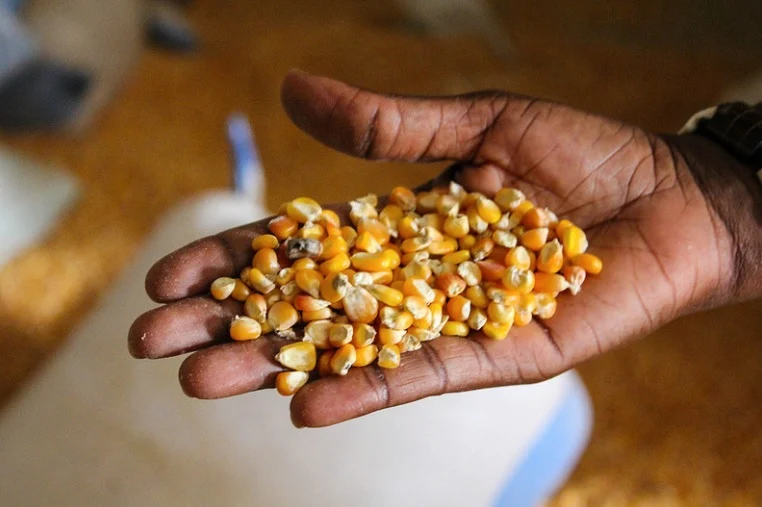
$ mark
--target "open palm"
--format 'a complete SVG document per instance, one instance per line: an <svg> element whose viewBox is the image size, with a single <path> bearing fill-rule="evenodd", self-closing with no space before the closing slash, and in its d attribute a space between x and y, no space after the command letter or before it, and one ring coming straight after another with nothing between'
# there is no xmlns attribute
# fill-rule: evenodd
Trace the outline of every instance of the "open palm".
<svg viewBox="0 0 762 507"><path fill-rule="evenodd" d="M701 305L731 276L730 238L704 197L682 155L669 141L631 126L555 104L493 91L450 98L406 98L377 95L333 80L292 72L283 84L283 101L289 115L302 129L329 146L361 157L415 162L448 159L458 163L442 177L454 177L469 190L492 194L506 185L522 189L529 198L582 226L588 233L591 250L603 259L606 268L601 276L589 278L579 296L561 295L555 317L512 330L509 340L492 341L477 334L469 339L445 337L426 343L422 349L404 355L400 368L385 371L375 366L351 370L347 376L323 378L304 386L292 399L292 418L297 425L324 426L427 396L450 392L544 380ZM250 262L250 238L265 231L266 220L196 241L159 261L147 276L146 288L153 300L169 304L140 316L130 330L130 351L138 357L160 358L196 350L182 365L179 379L188 395L211 399L271 387L281 367L272 359L281 343L275 336L249 342L229 342L226 324L242 310L236 301L218 302L205 295L213 278L233 275Z"/></svg>

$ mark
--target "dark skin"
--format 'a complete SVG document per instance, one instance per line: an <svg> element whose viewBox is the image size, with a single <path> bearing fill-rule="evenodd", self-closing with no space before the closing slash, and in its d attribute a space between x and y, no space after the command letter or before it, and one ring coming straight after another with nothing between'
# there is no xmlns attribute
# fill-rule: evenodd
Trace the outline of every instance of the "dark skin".
<svg viewBox="0 0 762 507"><path fill-rule="evenodd" d="M509 340L492 341L475 332L469 339L445 337L426 343L421 350L405 354L399 368L387 371L374 366L351 370L347 376L318 379L303 387L292 399L291 414L295 426L325 426L432 395L545 380L653 330L685 313L762 296L762 277L757 267L762 262L762 188L749 170L711 142L695 136L659 137L627 124L578 111L562 105L500 92L485 92L449 98L417 98L382 96L325 78L292 71L283 82L282 100L287 113L300 128L330 147L364 158L416 162L451 160L457 163L439 179L454 178L469 190L492 195L504 185L522 189L529 198L576 222L588 232L590 250L602 258L605 268L601 276L589 277L580 296L561 295L555 317L512 330ZM158 262L147 275L146 288L150 298L166 305L138 317L129 333L130 353L139 358L163 358L193 351L180 368L180 383L189 397L219 398L271 387L281 367L272 359L282 342L274 337L233 344L227 337L227 323L242 310L239 302L216 302L207 295L209 284L217 277L234 275L251 261L250 239L266 231L267 219L188 244Z"/></svg>

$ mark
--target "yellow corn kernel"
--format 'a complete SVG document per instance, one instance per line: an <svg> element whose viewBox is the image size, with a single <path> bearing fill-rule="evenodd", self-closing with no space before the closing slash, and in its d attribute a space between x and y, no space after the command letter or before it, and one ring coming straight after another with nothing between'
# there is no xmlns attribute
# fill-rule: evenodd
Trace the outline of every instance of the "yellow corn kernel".
<svg viewBox="0 0 762 507"><path fill-rule="evenodd" d="M487 315L483 309L474 307L471 311L468 317L467 322L470 329L477 331L481 330L487 322Z"/></svg>
<svg viewBox="0 0 762 507"><path fill-rule="evenodd" d="M373 218L377 218L378 213L375 207L369 203L357 200L354 200L349 202L350 208L349 216L352 223L356 225L363 219Z"/></svg>
<svg viewBox="0 0 762 507"><path fill-rule="evenodd" d="M421 319L425 317L429 311L427 304L424 298L420 296L412 295L414 296L406 296L401 302L403 308L412 315L414 319ZM397 306L396 304L391 306Z"/></svg>
<svg viewBox="0 0 762 507"><path fill-rule="evenodd" d="M357 286L367 286L373 284L373 279L370 273L361 271L360 272L356 272L350 277L350 281L352 285Z"/></svg>
<svg viewBox="0 0 762 507"><path fill-rule="evenodd" d="M230 295L230 297L238 301L242 302L249 296L251 292L248 286L244 282L236 278L233 290Z"/></svg>
<svg viewBox="0 0 762 507"><path fill-rule="evenodd" d="M449 300L446 305L447 313L451 321L465 322L468 318L471 312L471 301L462 295L457 295Z"/></svg>
<svg viewBox="0 0 762 507"><path fill-rule="evenodd" d="M307 372L311 371L315 368L317 360L317 352L313 343L301 341L292 343L282 346L276 355L275 360L285 367L293 370Z"/></svg>
<svg viewBox="0 0 762 507"><path fill-rule="evenodd" d="M403 339L396 345L399 349L400 353L404 353L416 350L418 350L422 347L421 340L415 335L423 333L428 337L429 330L417 330L412 328L404 335Z"/></svg>
<svg viewBox="0 0 762 507"><path fill-rule="evenodd" d="M378 206L378 197L376 194L370 193L363 196L355 199L355 201L366 203L374 207L374 208Z"/></svg>
<svg viewBox="0 0 762 507"><path fill-rule="evenodd" d="M268 308L277 302L283 300L283 297L280 291L274 290L264 296L268 307Z"/></svg>
<svg viewBox="0 0 762 507"><path fill-rule="evenodd" d="M299 229L296 235L298 238L309 239L313 239L321 241L327 236L326 230L321 224L315 223L309 223L304 225L301 229Z"/></svg>
<svg viewBox="0 0 762 507"><path fill-rule="evenodd" d="M373 218L366 219L362 219L358 222L357 227L358 234L369 233L376 239L381 246L384 246L388 244L390 239L390 231L380 220Z"/></svg>
<svg viewBox="0 0 762 507"><path fill-rule="evenodd" d="M521 295L518 291L512 290L507 290L501 287L490 287L486 289L486 294L489 301L499 303L508 306L512 306L514 307L518 305L521 297Z"/></svg>
<svg viewBox="0 0 762 507"><path fill-rule="evenodd" d="M389 196L389 201L390 203L400 207L405 212L415 211L417 204L417 199L413 191L405 187L398 186L393 189L392 190Z"/></svg>
<svg viewBox="0 0 762 507"><path fill-rule="evenodd" d="M433 324L433 314L430 308L426 307L425 310L420 313L421 317L415 319L413 323L413 327L425 329L430 329ZM419 299L421 298L413 297Z"/></svg>
<svg viewBox="0 0 762 507"><path fill-rule="evenodd" d="M430 237L426 237L418 235L414 237L408 238L403 240L400 247L403 253L414 253L423 250L427 248L431 245L433 241Z"/></svg>
<svg viewBox="0 0 762 507"><path fill-rule="evenodd" d="M302 387L306 384L309 378L309 373L302 371L285 371L279 373L276 377L275 386L278 393L284 396L290 396L294 394Z"/></svg>
<svg viewBox="0 0 762 507"><path fill-rule="evenodd" d="M305 257L306 258L296 259L291 266L295 271L306 270L318 270L318 265L315 260Z"/></svg>
<svg viewBox="0 0 762 507"><path fill-rule="evenodd" d="M329 341L332 346L338 348L344 345L352 342L354 328L351 324L345 323L334 323L329 330Z"/></svg>
<svg viewBox="0 0 762 507"><path fill-rule="evenodd" d="M375 284L387 285L393 282L393 275L391 270L386 270L384 271L371 272L370 275L372 279Z"/></svg>
<svg viewBox="0 0 762 507"><path fill-rule="evenodd" d="M521 295L518 305L516 307L516 311L529 311L530 313L534 313L537 307L537 299L535 293L526 293Z"/></svg>
<svg viewBox="0 0 762 507"><path fill-rule="evenodd" d="M351 261L347 254L343 253L321 263L319 267L320 272L326 277L332 274L339 273L351 266Z"/></svg>
<svg viewBox="0 0 762 507"><path fill-rule="evenodd" d="M515 314L515 310L513 306L495 302L491 302L488 307L487 312L490 321L500 324L513 324Z"/></svg>
<svg viewBox="0 0 762 507"><path fill-rule="evenodd" d="M505 248L514 248L517 244L518 240L515 235L505 230L494 230L491 237L495 244Z"/></svg>
<svg viewBox="0 0 762 507"><path fill-rule="evenodd" d="M447 235L452 238L459 239L463 238L468 234L469 228L468 217L465 215L458 215L454 216L448 216L445 220L442 228Z"/></svg>
<svg viewBox="0 0 762 507"><path fill-rule="evenodd" d="M501 324L494 322L488 321L481 330L484 335L491 339L496 340L504 340L508 335L513 324ZM531 320L531 314L530 317Z"/></svg>
<svg viewBox="0 0 762 507"><path fill-rule="evenodd" d="M475 203L476 209L479 215L483 220L489 224L494 223L501 219L502 214L500 209L496 203L490 199L483 196L478 198Z"/></svg>
<svg viewBox="0 0 762 507"><path fill-rule="evenodd" d="M465 280L456 274L448 273L444 273L436 278L436 287L443 291L448 298L451 298L462 293L467 287Z"/></svg>
<svg viewBox="0 0 762 507"><path fill-rule="evenodd" d="M363 367L372 364L376 359L378 355L378 349L377 345L371 343L369 345L361 347L355 347L356 353L356 359L353 365L355 367Z"/></svg>
<svg viewBox="0 0 762 507"><path fill-rule="evenodd" d="M334 351L332 350L324 350L320 355L318 360L317 367L318 372L321 377L327 377L332 375L332 372L330 364Z"/></svg>
<svg viewBox="0 0 762 507"><path fill-rule="evenodd" d="M382 345L395 344L399 343L403 338L406 333L406 329L394 329L381 325L378 331L378 340Z"/></svg>
<svg viewBox="0 0 762 507"><path fill-rule="evenodd" d="M416 211L421 214L434 212L436 209L436 204L439 194L432 192L420 192L416 197L417 202Z"/></svg>
<svg viewBox="0 0 762 507"><path fill-rule="evenodd" d="M453 216L457 215L459 210L460 204L457 198L449 194L442 194L437 197L436 204L436 211L440 214L444 216Z"/></svg>
<svg viewBox="0 0 762 507"><path fill-rule="evenodd" d="M402 302L404 297L403 293L390 287L378 284L372 284L365 287L375 298L386 305L393 307L399 306Z"/></svg>
<svg viewBox="0 0 762 507"><path fill-rule="evenodd" d="M330 302L322 299L318 299L306 294L297 294L294 299L293 304L296 309L302 311L315 311L330 307Z"/></svg>
<svg viewBox="0 0 762 507"><path fill-rule="evenodd" d="M465 281L468 286L474 286L480 284L482 280L482 273L480 267L474 262L468 261L460 264L457 269L457 275L461 277Z"/></svg>
<svg viewBox="0 0 762 507"><path fill-rule="evenodd" d="M436 303L432 303L429 307L432 317L432 321L430 329L438 331L441 331L441 327L446 320L449 320L449 316L444 315L444 304Z"/></svg>
<svg viewBox="0 0 762 507"><path fill-rule="evenodd" d="M422 230L428 228L432 228L428 231L434 241L442 238L441 230L443 230L445 218L437 213L426 213L418 220Z"/></svg>
<svg viewBox="0 0 762 507"><path fill-rule="evenodd" d="M536 258L536 264L537 270L547 273L557 273L563 266L563 249L559 241L555 239L543 246Z"/></svg>
<svg viewBox="0 0 762 507"><path fill-rule="evenodd" d="M395 238L399 236L398 225L404 214L403 210L398 206L394 204L386 205L379 214L379 221L385 226L388 231L390 236Z"/></svg>
<svg viewBox="0 0 762 507"><path fill-rule="evenodd" d="M230 336L233 340L240 341L251 340L259 338L262 332L261 325L254 318L243 316L236 316L231 322L229 329Z"/></svg>
<svg viewBox="0 0 762 507"><path fill-rule="evenodd" d="M341 236L329 236L322 241L322 251L320 256L321 260L328 260L340 254L347 254L349 250L345 239Z"/></svg>
<svg viewBox="0 0 762 507"><path fill-rule="evenodd" d="M394 259L385 253L388 251L383 251L375 253L359 252L352 255L350 259L351 265L356 270L373 272L376 271L387 271L394 268Z"/></svg>
<svg viewBox="0 0 762 507"><path fill-rule="evenodd" d="M381 245L375 237L371 233L366 231L367 232L360 233L357 238L355 244L355 248L358 250L370 253L374 253L379 252L383 249Z"/></svg>
<svg viewBox="0 0 762 507"><path fill-rule="evenodd" d="M322 224L327 230L329 225L338 230L341 226L341 222L340 218L336 212L332 210L326 209L322 210L320 218L318 219L318 223Z"/></svg>
<svg viewBox="0 0 762 507"><path fill-rule="evenodd" d="M574 266L578 266L584 269L588 274L597 275L602 272L603 265L601 259L594 255L589 253L582 253L571 258L571 261Z"/></svg>
<svg viewBox="0 0 762 507"><path fill-rule="evenodd" d="M378 302L367 290L361 287L356 287L348 286L343 300L345 315L354 323L369 323L373 321L378 314L379 307Z"/></svg>
<svg viewBox="0 0 762 507"><path fill-rule="evenodd" d="M340 228L341 236L345 241L349 250L353 248L358 234L356 230L350 226L344 226Z"/></svg>
<svg viewBox="0 0 762 507"><path fill-rule="evenodd" d="M384 344L382 348L379 350L377 363L380 368L391 369L397 368L400 364L400 352L398 346L391 344Z"/></svg>
<svg viewBox="0 0 762 507"><path fill-rule="evenodd" d="M306 197L300 197L289 202L286 208L286 212L288 216L299 223L316 222L320 219L322 211L322 207L313 199Z"/></svg>
<svg viewBox="0 0 762 507"><path fill-rule="evenodd" d="M280 269L276 252L270 248L262 248L257 251L252 260L252 267L258 269L266 275L276 275Z"/></svg>
<svg viewBox="0 0 762 507"><path fill-rule="evenodd" d="M528 293L533 289L535 281L535 276L532 271L520 269L514 266L510 266L506 271L502 279L503 285L508 289L517 291L524 294Z"/></svg>
<svg viewBox="0 0 762 507"><path fill-rule="evenodd" d="M571 266L564 267L562 271L563 275L569 284L569 290L572 295L577 295L581 290L582 286L585 281L587 273L586 273L585 269L579 266L575 266L571 265Z"/></svg>
<svg viewBox="0 0 762 507"><path fill-rule="evenodd" d="M354 323L353 328L352 343L358 350L372 344L375 340L377 333L376 329L372 326L368 324L358 323Z"/></svg>
<svg viewBox="0 0 762 507"><path fill-rule="evenodd" d="M456 240L452 238L443 238L445 239L432 241L430 245L427 247L427 251L432 255L444 255L449 254L455 252L458 248L458 244Z"/></svg>
<svg viewBox="0 0 762 507"><path fill-rule="evenodd" d="M278 301L271 306L268 311L268 320L274 331L281 331L289 329L295 325L298 319L298 314L293 305L285 301Z"/></svg>
<svg viewBox="0 0 762 507"><path fill-rule="evenodd" d="M516 207L515 212L521 213L521 217L522 216L535 207L533 202L529 200L524 200L523 202L519 203L520 204Z"/></svg>
<svg viewBox="0 0 762 507"><path fill-rule="evenodd" d="M549 232L548 228L539 228L527 230L520 236L520 244L533 251L538 251L546 244Z"/></svg>
<svg viewBox="0 0 762 507"><path fill-rule="evenodd" d="M444 307L447 298L445 294L442 290L438 289L432 289L433 297L430 301L425 296L424 298L427 302L427 304L431 304L436 303Z"/></svg>
<svg viewBox="0 0 762 507"><path fill-rule="evenodd" d="M560 236L564 251L567 257L572 258L584 253L588 247L588 242L585 234L583 230L576 226L570 226L563 230L562 236Z"/></svg>
<svg viewBox="0 0 762 507"><path fill-rule="evenodd" d="M444 262L452 263L457 265L470 260L471 256L471 252L468 250L460 250L444 255L441 260Z"/></svg>
<svg viewBox="0 0 762 507"><path fill-rule="evenodd" d="M324 278L319 272L312 269L297 270L294 276L295 284L302 290L314 298L320 298L321 296L320 292L321 284Z"/></svg>
<svg viewBox="0 0 762 507"><path fill-rule="evenodd" d="M310 311L303 311L301 315L302 321L309 322L321 320L332 319L333 317L333 313L330 307L326 307L318 310Z"/></svg>
<svg viewBox="0 0 762 507"><path fill-rule="evenodd" d="M348 276L343 273L338 273L334 272L321 281L319 288L320 297L332 303L340 301L346 294L347 289L350 285Z"/></svg>
<svg viewBox="0 0 762 507"><path fill-rule="evenodd" d="M522 217L521 224L525 226L528 229L544 228L549 227L551 220L551 216L549 212L546 208L536 208L536 207L528 210Z"/></svg>
<svg viewBox="0 0 762 507"><path fill-rule="evenodd" d="M543 292L556 294L565 290L570 287L569 283L561 274L550 274L541 272L537 272L535 275L535 282L533 290L537 292Z"/></svg>
<svg viewBox="0 0 762 507"><path fill-rule="evenodd" d="M248 266L245 266L241 271L239 275L239 279L244 283L251 288L250 284L249 283L249 278L250 272L252 268Z"/></svg>
<svg viewBox="0 0 762 507"><path fill-rule="evenodd" d="M401 262L400 252L398 248L394 245L387 245L383 251L382 255L386 260L390 266L388 270L394 269L400 266ZM387 271L386 269L382 271Z"/></svg>
<svg viewBox="0 0 762 507"><path fill-rule="evenodd" d="M555 231L558 238L562 237L563 233L563 231L572 226L574 226L573 222L569 220L565 219L559 221L555 228Z"/></svg>
<svg viewBox="0 0 762 507"><path fill-rule="evenodd" d="M471 232L475 233L480 234L484 232L488 229L489 224L484 220L478 212L475 206L471 206L466 210L466 215L468 219Z"/></svg>
<svg viewBox="0 0 762 507"><path fill-rule="evenodd" d="M412 326L414 319L412 314L407 311L401 311L392 307L386 306L381 309L379 315L381 324L386 327L397 330L403 330Z"/></svg>
<svg viewBox="0 0 762 507"><path fill-rule="evenodd" d="M303 341L307 341L313 343L317 349L331 349L331 344L329 338L330 334L330 330L334 323L326 319L310 321L304 328L304 336Z"/></svg>
<svg viewBox="0 0 762 507"><path fill-rule="evenodd" d="M405 265L409 264L413 262L422 262L427 261L430 257L429 251L421 251L406 253L401 254L401 264Z"/></svg>
<svg viewBox="0 0 762 507"><path fill-rule="evenodd" d="M477 239L474 235L468 234L459 239L459 248L462 250L469 250L476 244Z"/></svg>
<svg viewBox="0 0 762 507"><path fill-rule="evenodd" d="M524 193L514 188L503 188L497 192L494 198L495 202L503 212L514 211L520 204L526 200L526 197Z"/></svg>
<svg viewBox="0 0 762 507"><path fill-rule="evenodd" d="M518 309L515 314L514 325L518 327L523 327L527 325L532 321L533 317L531 312L525 309Z"/></svg>
<svg viewBox="0 0 762 507"><path fill-rule="evenodd" d="M482 309L487 308L489 301L485 291L480 285L474 286L468 287L464 293L464 296L470 300L472 304L472 307Z"/></svg>
<svg viewBox="0 0 762 507"><path fill-rule="evenodd" d="M275 279L276 284L282 286L287 284L295 279L296 271L293 267L288 267L280 270L276 276Z"/></svg>
<svg viewBox="0 0 762 507"><path fill-rule="evenodd" d="M417 236L420 231L420 227L414 216L410 215L406 215L398 221L398 231L399 237L405 239L409 239Z"/></svg>
<svg viewBox="0 0 762 507"><path fill-rule="evenodd" d="M271 232L278 240L282 241L292 236L297 232L299 225L297 221L288 216L277 216L268 222L268 228Z"/></svg>
<svg viewBox="0 0 762 507"><path fill-rule="evenodd" d="M443 326L441 332L444 336L464 337L468 336L470 331L469 327L467 323L463 322L448 320Z"/></svg>
<svg viewBox="0 0 762 507"><path fill-rule="evenodd" d="M236 279L228 277L220 277L213 281L210 288L211 295L218 300L224 300L231 296L236 285Z"/></svg>
<svg viewBox="0 0 762 507"><path fill-rule="evenodd" d="M251 245L253 250L256 251L265 248L273 249L274 250L278 248L279 244L278 238L271 234L264 234L256 237L252 239Z"/></svg>
<svg viewBox="0 0 762 507"><path fill-rule="evenodd" d="M551 318L555 315L557 308L557 304L556 300L551 294L545 293L535 293L536 307L533 313L543 320Z"/></svg>
<svg viewBox="0 0 762 507"><path fill-rule="evenodd" d="M330 363L332 373L338 375L342 376L347 374L352 366L354 365L357 358L357 352L354 346L350 343L346 343L337 349L332 356Z"/></svg>
<svg viewBox="0 0 762 507"><path fill-rule="evenodd" d="M414 261L402 268L402 272L404 275L406 280L412 278L416 278L421 279L427 281L432 278L432 269L430 266L430 262L425 263L421 262Z"/></svg>
<svg viewBox="0 0 762 507"><path fill-rule="evenodd" d="M260 294L251 294L246 299L244 303L244 312L246 316L254 319L261 324L266 321L267 315L267 304L264 296Z"/></svg>
<svg viewBox="0 0 762 507"><path fill-rule="evenodd" d="M271 326L267 320L266 320L262 323L260 323L262 330L262 335L266 335L272 333L273 331L272 327Z"/></svg>

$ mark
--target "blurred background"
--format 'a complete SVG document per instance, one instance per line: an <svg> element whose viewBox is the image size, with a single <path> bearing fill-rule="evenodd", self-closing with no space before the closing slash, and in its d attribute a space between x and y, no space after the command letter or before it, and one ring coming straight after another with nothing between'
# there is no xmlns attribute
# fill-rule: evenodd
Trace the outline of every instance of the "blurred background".
<svg viewBox="0 0 762 507"><path fill-rule="evenodd" d="M729 98L762 100L762 5L759 1L631 0L616 1L406 0L379 2L364 0L241 0L184 2L125 0L4 1L5 21L0 21L0 111L0 151L71 177L61 202L59 219L34 242L0 266L0 409L56 350L136 252L159 217L184 198L229 184L231 163L224 125L230 112L241 111L250 118L264 165L269 208L300 194L332 203L369 192L384 193L396 185L416 185L437 173L442 167L364 162L329 151L294 128L280 107L278 86L292 66L393 93L452 94L493 87L548 98L664 132L676 131L693 112ZM634 344L583 365L579 370L592 396L596 416L592 440L577 469L550 505L761 505L762 497L762 304L757 302L687 317ZM17 196L22 202L48 199L32 189Z"/></svg>

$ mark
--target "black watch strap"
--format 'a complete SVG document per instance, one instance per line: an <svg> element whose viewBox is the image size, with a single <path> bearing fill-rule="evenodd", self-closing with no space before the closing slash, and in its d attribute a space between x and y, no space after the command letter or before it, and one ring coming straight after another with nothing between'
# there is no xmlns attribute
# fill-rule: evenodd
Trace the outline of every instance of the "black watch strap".
<svg viewBox="0 0 762 507"><path fill-rule="evenodd" d="M762 102L753 106L740 102L724 103L714 108L697 113L688 123L682 132L694 132L713 140L747 165L762 178L762 124Z"/></svg>

